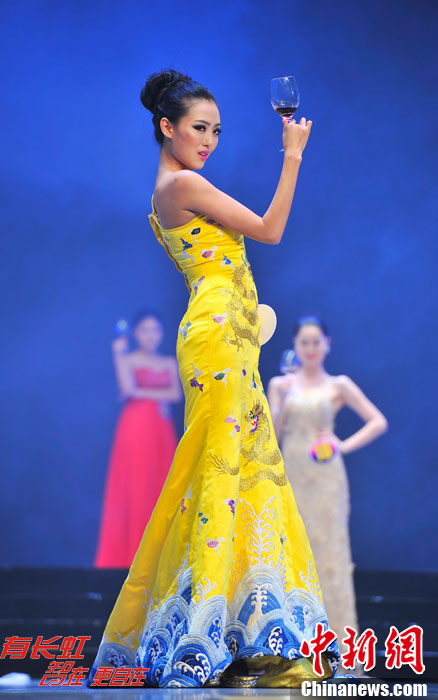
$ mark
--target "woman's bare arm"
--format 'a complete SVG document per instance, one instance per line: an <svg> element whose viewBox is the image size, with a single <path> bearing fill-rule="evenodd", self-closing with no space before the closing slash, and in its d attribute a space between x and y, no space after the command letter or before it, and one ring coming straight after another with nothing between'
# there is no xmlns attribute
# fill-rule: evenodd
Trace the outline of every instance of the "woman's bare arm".
<svg viewBox="0 0 438 700"><path fill-rule="evenodd" d="M130 355L128 352L128 339L124 336L120 336L113 341L112 344L113 360L117 384L119 389L121 398L126 398L135 387L134 379L130 365Z"/></svg>
<svg viewBox="0 0 438 700"><path fill-rule="evenodd" d="M281 240L289 215L294 195L302 154L308 139L312 124L303 117L299 123L284 121L283 142L285 151L282 170L276 191L269 207L264 215L260 216L210 183L200 174L190 170L181 170L174 175L168 186L168 195L177 207L191 212L204 214L217 221L223 226L234 230L243 235L258 241L270 244L278 244Z"/></svg>
<svg viewBox="0 0 438 700"><path fill-rule="evenodd" d="M268 383L267 394L267 398L270 409L272 419L275 433L279 444L283 436L284 422L284 411L283 409L285 393L285 377L273 377Z"/></svg>
<svg viewBox="0 0 438 700"><path fill-rule="evenodd" d="M388 421L379 409L371 402L357 385L347 375L341 375L338 379L338 383L344 404L350 408L365 421L365 425L348 438L342 441L342 453L345 454L356 450L371 442L388 429Z"/></svg>

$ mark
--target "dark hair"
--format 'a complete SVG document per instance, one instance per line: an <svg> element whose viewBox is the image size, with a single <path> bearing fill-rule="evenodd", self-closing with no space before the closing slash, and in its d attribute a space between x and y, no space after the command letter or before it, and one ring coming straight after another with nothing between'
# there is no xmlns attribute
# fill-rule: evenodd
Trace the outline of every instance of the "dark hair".
<svg viewBox="0 0 438 700"><path fill-rule="evenodd" d="M145 108L152 112L153 116L152 120L155 130L155 139L161 145L165 139L160 127L160 120L166 116L173 124L177 124L180 118L188 112L188 104L190 100L202 98L216 102L215 98L206 87L180 72L170 69L151 74L147 79L140 93L140 99Z"/></svg>
<svg viewBox="0 0 438 700"><path fill-rule="evenodd" d="M308 325L314 325L320 328L323 334L327 337L329 337L329 333L328 328L324 321L318 316L314 315L307 315L299 318L294 328L293 335L294 340L302 327Z"/></svg>
<svg viewBox="0 0 438 700"><path fill-rule="evenodd" d="M134 330L144 319L149 318L153 318L159 322L163 327L163 320L161 314L154 310L149 308L142 308L135 313L132 318L131 328Z"/></svg>

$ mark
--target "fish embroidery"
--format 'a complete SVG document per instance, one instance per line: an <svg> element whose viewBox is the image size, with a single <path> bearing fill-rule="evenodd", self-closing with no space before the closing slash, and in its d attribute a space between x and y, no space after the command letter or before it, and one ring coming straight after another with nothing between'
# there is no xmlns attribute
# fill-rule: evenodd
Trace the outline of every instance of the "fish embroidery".
<svg viewBox="0 0 438 700"><path fill-rule="evenodd" d="M224 329L224 325L227 319L227 314L224 314L220 315L213 315L212 317L214 321L222 326L222 330Z"/></svg>
<svg viewBox="0 0 438 700"><path fill-rule="evenodd" d="M202 524L206 524L208 522L208 518L201 512L198 513L198 518L199 518L197 531L198 533Z"/></svg>
<svg viewBox="0 0 438 700"><path fill-rule="evenodd" d="M229 506L232 514L234 517L235 513L235 509L236 501L233 499L226 499L222 502L225 504Z"/></svg>
<svg viewBox="0 0 438 700"><path fill-rule="evenodd" d="M199 244L198 235L200 233L201 229L202 228L198 227L193 229L192 230L190 233L192 237L193 235L193 241L194 239L195 243Z"/></svg>
<svg viewBox="0 0 438 700"><path fill-rule="evenodd" d="M193 289L194 287L195 297L196 295L199 287L201 283L205 278L205 276L201 276L198 281L195 283Z"/></svg>
<svg viewBox="0 0 438 700"><path fill-rule="evenodd" d="M230 266L234 271L235 267L235 266L229 258L224 254L223 255L223 259L221 262L221 266Z"/></svg>
<svg viewBox="0 0 438 700"><path fill-rule="evenodd" d="M219 556L219 549L220 543L224 542L225 541L225 537L220 537L216 539L211 539L207 538L206 540L207 546L215 550Z"/></svg>
<svg viewBox="0 0 438 700"><path fill-rule="evenodd" d="M190 385L195 388L198 387L200 391L203 391L204 384L200 384L196 378L202 375L202 371L197 369L193 363L194 372L194 376L190 381Z"/></svg>
<svg viewBox="0 0 438 700"><path fill-rule="evenodd" d="M181 258L184 259L191 259L194 264L195 261L194 256L186 252L191 248L193 248L193 244L187 241L186 241L182 238L180 238L181 241L183 245L183 249L181 254Z"/></svg>
<svg viewBox="0 0 438 700"><path fill-rule="evenodd" d="M232 412L230 414L225 420L226 423L234 423L234 427L230 435L234 438L235 434L240 432L241 428L237 421L237 419L233 417Z"/></svg>
<svg viewBox="0 0 438 700"><path fill-rule="evenodd" d="M185 325L182 328L180 325L179 329L179 333L183 336L184 341L185 339L186 341L188 329L192 326L192 323L189 321L187 321Z"/></svg>
<svg viewBox="0 0 438 700"><path fill-rule="evenodd" d="M209 249L205 249L201 250L201 254L203 258L208 259L214 260L215 251L217 250L217 246L213 246L213 247Z"/></svg>
<svg viewBox="0 0 438 700"><path fill-rule="evenodd" d="M182 237L181 239L180 239L183 245L183 251L185 251L193 247L193 244L184 240Z"/></svg>
<svg viewBox="0 0 438 700"><path fill-rule="evenodd" d="M212 373L213 377L218 381L222 381L227 387L227 375L231 370L231 368L227 368L222 371Z"/></svg>

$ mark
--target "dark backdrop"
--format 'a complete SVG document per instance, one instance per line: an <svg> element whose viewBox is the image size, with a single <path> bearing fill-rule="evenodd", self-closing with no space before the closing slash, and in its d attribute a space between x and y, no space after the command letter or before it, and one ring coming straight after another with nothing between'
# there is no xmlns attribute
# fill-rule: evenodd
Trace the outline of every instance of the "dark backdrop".
<svg viewBox="0 0 438 700"><path fill-rule="evenodd" d="M437 567L436 532L432 532L432 513L436 511L437 463L434 451L437 331L432 288L436 234L432 228L436 182L436 76L432 53L438 14L431 1L397 0L287 2L258 0L193 3L130 0L38 0L3 0L0 5L0 36L7 68L1 75L2 307L1 456L2 468L1 563L19 565L90 565L93 558L109 450L118 409L110 351L114 321L151 302L166 316L165 352L174 353L177 327L188 302L184 282L157 243L147 221L158 159L149 115L137 97L147 74L165 67L176 67L207 85L218 99L223 126L219 148L202 172L217 185L262 215L272 199L281 167L281 124L270 104L270 77L295 73L303 99L298 113L315 121L301 169L293 210L281 246L265 246L246 240L261 300L277 309L278 329L261 353L263 385L277 372L280 353L290 345L291 328L298 314L318 312L327 320L334 341L326 369L351 376L387 416L391 430L372 445L346 457L352 493L351 531L354 561L358 567L429 570ZM362 425L352 413L344 409L338 418L337 431L343 438ZM182 429L182 404L175 411L178 428Z"/></svg>

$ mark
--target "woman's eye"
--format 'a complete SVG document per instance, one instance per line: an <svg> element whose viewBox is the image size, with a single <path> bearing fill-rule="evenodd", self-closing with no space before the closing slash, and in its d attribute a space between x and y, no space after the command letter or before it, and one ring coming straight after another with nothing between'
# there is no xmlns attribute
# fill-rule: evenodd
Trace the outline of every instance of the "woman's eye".
<svg viewBox="0 0 438 700"><path fill-rule="evenodd" d="M203 125L194 125L194 128L198 130L205 130L206 127ZM219 133L222 133L222 130L218 128L219 129L215 129L214 132L215 135L219 135Z"/></svg>

